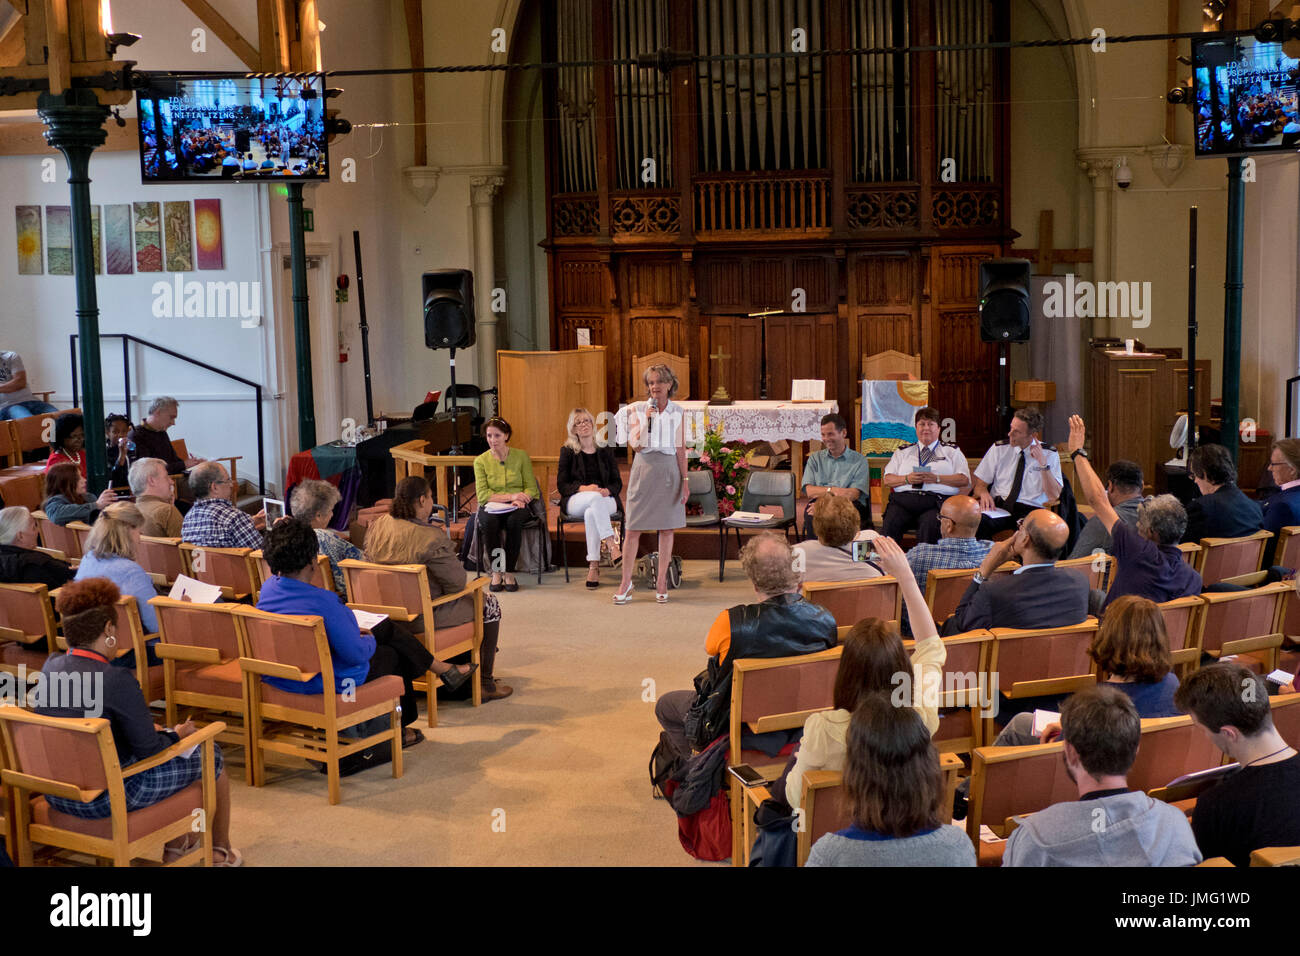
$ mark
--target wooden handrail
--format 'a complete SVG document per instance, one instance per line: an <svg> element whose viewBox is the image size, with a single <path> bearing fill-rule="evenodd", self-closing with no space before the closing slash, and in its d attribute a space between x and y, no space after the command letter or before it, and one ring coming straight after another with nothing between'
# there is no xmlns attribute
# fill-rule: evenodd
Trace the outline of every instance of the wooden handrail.
<svg viewBox="0 0 1300 956"><path fill-rule="evenodd" d="M396 482L412 475L424 476L425 469L435 469L436 500L440 503L448 502L448 468L473 466L477 455L433 455L423 451L428 444L426 440L418 439L392 447L390 453L395 462ZM529 455L544 505L547 497L552 467L558 470L559 455Z"/></svg>

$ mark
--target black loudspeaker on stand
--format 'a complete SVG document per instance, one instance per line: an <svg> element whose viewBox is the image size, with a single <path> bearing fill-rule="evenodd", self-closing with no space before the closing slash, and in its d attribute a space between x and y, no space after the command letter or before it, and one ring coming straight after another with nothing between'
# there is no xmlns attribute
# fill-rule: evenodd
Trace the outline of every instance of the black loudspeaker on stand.
<svg viewBox="0 0 1300 956"><path fill-rule="evenodd" d="M468 348L475 344L476 332L472 272L464 269L451 269L424 273L422 279L426 347L435 350L449 348L450 380L446 408L453 407L456 396L455 352L459 348ZM452 448L452 454L459 454L460 450L458 445Z"/></svg>
<svg viewBox="0 0 1300 956"><path fill-rule="evenodd" d="M1031 264L1027 259L1008 258L988 260L980 265L979 280L980 340L999 344L998 415L1004 428L1009 425L1010 411L1009 344L1029 342L1030 330L1029 287Z"/></svg>

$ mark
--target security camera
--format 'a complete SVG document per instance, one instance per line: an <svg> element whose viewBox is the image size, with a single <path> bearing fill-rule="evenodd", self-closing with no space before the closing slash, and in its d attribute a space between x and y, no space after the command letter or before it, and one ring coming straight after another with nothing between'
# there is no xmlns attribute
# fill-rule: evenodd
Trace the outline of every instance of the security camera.
<svg viewBox="0 0 1300 956"><path fill-rule="evenodd" d="M1122 190L1126 190L1131 186L1133 178L1131 168L1128 166L1126 158L1121 157L1116 163L1114 173L1115 185Z"/></svg>

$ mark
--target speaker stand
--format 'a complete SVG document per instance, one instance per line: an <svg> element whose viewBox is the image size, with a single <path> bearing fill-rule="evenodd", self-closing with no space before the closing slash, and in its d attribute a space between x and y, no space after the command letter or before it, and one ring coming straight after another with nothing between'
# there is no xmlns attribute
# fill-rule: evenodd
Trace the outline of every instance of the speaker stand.
<svg viewBox="0 0 1300 956"><path fill-rule="evenodd" d="M1012 411L1010 397L1009 358L1010 344L1004 341L999 343L998 372L998 402L997 411L1000 422L1000 427L1004 430L1009 428Z"/></svg>

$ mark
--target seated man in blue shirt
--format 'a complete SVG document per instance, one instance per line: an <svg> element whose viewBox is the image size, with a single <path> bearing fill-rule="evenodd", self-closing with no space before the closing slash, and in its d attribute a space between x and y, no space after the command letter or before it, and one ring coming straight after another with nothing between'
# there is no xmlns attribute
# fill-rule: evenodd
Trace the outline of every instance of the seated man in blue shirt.
<svg viewBox="0 0 1300 956"><path fill-rule="evenodd" d="M423 742L424 736L411 725L418 717L418 699L411 683L432 670L452 690L464 682L473 669L472 665L457 666L435 660L423 643L388 619L375 626L373 633L362 633L354 615L337 594L310 584L315 571L318 542L313 528L299 518L287 518L277 523L266 535L264 556L274 576L261 590L257 608L277 614L319 615L323 620L333 660L336 693L354 692L358 685L393 673L403 678L404 692L401 699L404 748ZM266 676L265 682L291 693L322 694L322 683L319 675L306 683Z"/></svg>
<svg viewBox="0 0 1300 956"><path fill-rule="evenodd" d="M810 456L803 472L802 494L809 498L804 517L804 535L812 535L811 514L812 503L819 497L829 494L848 498L858 510L862 529L874 529L870 497L870 472L867 458L848 447L848 426L844 418L837 414L828 414L821 419L821 435L824 448Z"/></svg>

